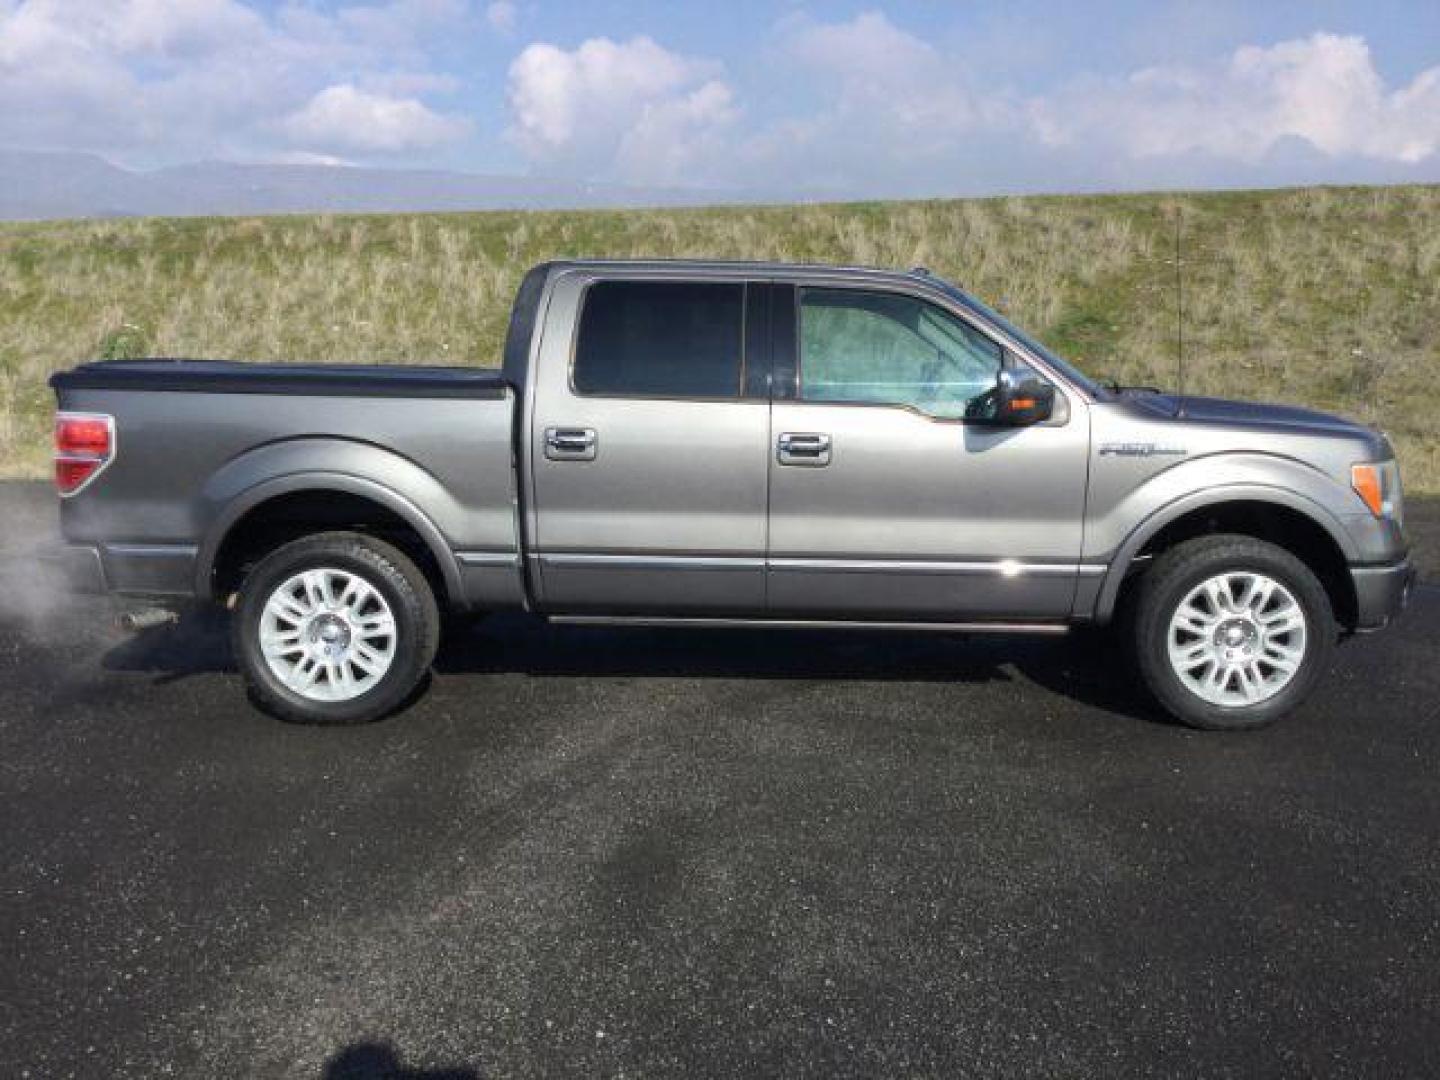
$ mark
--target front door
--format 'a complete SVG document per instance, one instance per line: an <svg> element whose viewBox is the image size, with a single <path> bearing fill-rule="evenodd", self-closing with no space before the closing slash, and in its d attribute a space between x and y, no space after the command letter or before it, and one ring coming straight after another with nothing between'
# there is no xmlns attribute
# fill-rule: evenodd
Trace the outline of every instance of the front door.
<svg viewBox="0 0 1440 1080"><path fill-rule="evenodd" d="M531 426L533 579L545 610L556 613L757 615L763 612L769 405L758 369L767 341L747 349L747 290L753 308L766 289L737 280L657 280L589 278L579 273L560 279L552 292L536 375ZM578 325L576 337L547 331Z"/></svg>
<svg viewBox="0 0 1440 1080"><path fill-rule="evenodd" d="M1087 415L1082 404L1056 392L1063 417L1030 428L1001 427L976 420L1007 356L1003 347L956 313L911 295L876 288L797 287L791 317L776 320L775 365L777 389L771 424L768 608L776 616L936 620L1047 619L1068 616L1073 603L1080 554L1088 449Z"/></svg>

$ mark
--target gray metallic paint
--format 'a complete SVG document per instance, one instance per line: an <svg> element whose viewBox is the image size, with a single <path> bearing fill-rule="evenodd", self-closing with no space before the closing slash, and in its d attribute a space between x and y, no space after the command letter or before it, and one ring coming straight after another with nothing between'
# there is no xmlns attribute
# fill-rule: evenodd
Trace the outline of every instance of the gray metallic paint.
<svg viewBox="0 0 1440 1080"><path fill-rule="evenodd" d="M415 397L377 377L347 378L345 394L327 395L323 368L308 374L314 393L205 392L206 370L173 369L196 383L184 392L107 387L103 364L56 388L63 408L115 415L123 449L101 481L62 505L62 526L87 573L115 592L209 596L213 561L228 530L249 510L280 494L324 489L365 495L405 518L430 546L456 604L484 608L534 606L543 612L693 618L819 616L938 625L945 619L1107 619L1130 561L1152 535L1182 514L1237 498L1298 509L1323 527L1354 567L1364 617L1383 618L1407 581L1403 530L1371 514L1349 487L1350 465L1391 456L1383 436L1322 414L1202 399L1142 399L1093 395L920 274L741 262L593 262L549 263L526 279L534 332L507 345L505 373L515 387L472 372L463 385L495 384L486 394L446 396L443 373L428 373ZM889 288L922 297L976 326L1056 385L1063 405L1054 423L1017 430L933 419L909 409L749 398L723 401L636 400L577 396L568 380L579 307L587 283L612 277ZM776 461L776 439L790 431L830 434L832 458L824 467L790 468ZM548 461L541 444L546 427L594 427L599 437L595 461Z"/></svg>
<svg viewBox="0 0 1440 1080"><path fill-rule="evenodd" d="M267 396L81 389L61 392L65 407L113 413L125 442L102 483L61 505L62 526L69 542L106 545L107 572L116 591L210 597L213 561L226 534L245 513L274 497L306 490L346 492L370 498L400 515L425 539L443 573L451 597L461 606L517 606L524 601L518 566L519 542L512 449L513 395L492 399ZM190 545L194 557L169 559L164 580L155 580L148 560L119 557L110 549L120 545ZM515 560L510 566L460 567L455 550L501 553Z"/></svg>
<svg viewBox="0 0 1440 1080"><path fill-rule="evenodd" d="M531 407L527 433L531 549L538 554L537 605L546 611L662 612L679 608L700 613L756 613L765 611L766 498L769 419L769 402L739 398L713 401L593 396L576 393L571 374L580 309L587 286L603 278L646 276L567 270L553 276L527 392ZM594 429L598 448L593 460L552 460L545 454L544 433L549 428ZM754 561L717 566L692 559L698 555ZM699 280L746 281L745 274L701 274ZM627 556L621 559L578 561L572 556ZM682 280L693 276L671 270L663 280Z"/></svg>

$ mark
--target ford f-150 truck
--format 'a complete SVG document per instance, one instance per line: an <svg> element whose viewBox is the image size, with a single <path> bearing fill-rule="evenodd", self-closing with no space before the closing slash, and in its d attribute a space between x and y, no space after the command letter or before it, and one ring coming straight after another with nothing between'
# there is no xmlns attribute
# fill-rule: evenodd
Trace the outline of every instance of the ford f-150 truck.
<svg viewBox="0 0 1440 1080"><path fill-rule="evenodd" d="M428 672L445 614L526 610L554 620L610 624L825 626L1045 632L1116 623L1155 699L1181 721L1205 728L1254 728L1294 709L1317 685L1339 638L1385 625L1404 605L1414 577L1403 532L1400 475L1384 435L1317 412L1119 388L1094 381L962 290L928 273L714 261L558 261L533 268L519 288L499 370L158 360L94 362L57 375L56 470L68 572L84 587L164 607L208 601L232 608L234 654L256 702L280 717L325 722L366 721L398 708Z"/></svg>

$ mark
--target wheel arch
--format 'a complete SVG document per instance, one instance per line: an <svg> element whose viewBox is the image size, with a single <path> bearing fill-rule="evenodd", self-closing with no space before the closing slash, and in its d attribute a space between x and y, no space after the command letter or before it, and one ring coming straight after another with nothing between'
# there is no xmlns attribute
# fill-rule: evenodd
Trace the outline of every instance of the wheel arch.
<svg viewBox="0 0 1440 1080"><path fill-rule="evenodd" d="M1152 513L1128 534L1108 566L1094 605L1094 620L1102 623L1110 621L1125 590L1150 556L1193 537L1220 532L1231 532L1273 542L1291 551L1316 573L1329 596L1337 621L1352 629L1356 619L1357 601L1347 565L1356 555L1353 542L1339 521L1323 506L1301 493L1269 485L1227 485L1176 500Z"/></svg>
<svg viewBox="0 0 1440 1080"><path fill-rule="evenodd" d="M407 530L414 543L402 545L431 579L440 601L457 604L464 595L460 566L442 532L422 510L399 492L368 478L326 471L305 471L257 483L229 499L211 523L197 553L195 587L197 596L223 601L234 582L238 542L257 533L259 523L307 499L324 500L327 508L334 508L337 497L345 508L358 512L372 507L368 524ZM291 528L290 539L308 532L330 531L338 522L318 517L311 527ZM363 513L354 524L367 525ZM283 520L294 523L296 518L286 515Z"/></svg>

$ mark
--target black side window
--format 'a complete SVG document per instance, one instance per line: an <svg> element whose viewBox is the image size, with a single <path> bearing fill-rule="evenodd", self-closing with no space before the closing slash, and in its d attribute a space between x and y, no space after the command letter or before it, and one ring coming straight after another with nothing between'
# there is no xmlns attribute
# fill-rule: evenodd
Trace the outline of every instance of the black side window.
<svg viewBox="0 0 1440 1080"><path fill-rule="evenodd" d="M573 383L577 392L596 395L696 398L732 398L741 394L743 284L603 282L590 286L585 298L573 371Z"/></svg>

